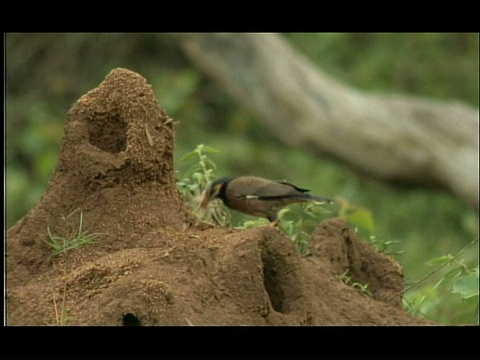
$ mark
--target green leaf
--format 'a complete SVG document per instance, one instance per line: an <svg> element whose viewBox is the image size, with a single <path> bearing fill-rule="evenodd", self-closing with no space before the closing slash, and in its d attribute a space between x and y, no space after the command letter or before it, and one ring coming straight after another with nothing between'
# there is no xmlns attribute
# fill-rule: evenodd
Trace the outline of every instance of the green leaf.
<svg viewBox="0 0 480 360"><path fill-rule="evenodd" d="M262 226L263 225L268 224L268 221L265 219L260 219L256 220L248 220L244 222L243 221L243 226L239 228L244 228L246 229L254 227Z"/></svg>
<svg viewBox="0 0 480 360"><path fill-rule="evenodd" d="M284 221L280 223L280 227L286 234L291 236L293 237L295 236L294 232L294 228L293 223L290 219L289 221Z"/></svg>
<svg viewBox="0 0 480 360"><path fill-rule="evenodd" d="M203 151L207 153L219 153L219 150L217 150L209 146L205 145L203 145Z"/></svg>
<svg viewBox="0 0 480 360"><path fill-rule="evenodd" d="M211 159L207 158L205 159L205 163L215 170L216 170L217 166L216 165Z"/></svg>
<svg viewBox="0 0 480 360"><path fill-rule="evenodd" d="M279 218L283 218L283 216L286 216L284 215L290 212L290 209L288 208L281 208L283 209L279 210L278 215Z"/></svg>
<svg viewBox="0 0 480 360"><path fill-rule="evenodd" d="M452 293L456 293L461 295L462 299L467 299L479 295L478 286L478 276L474 271L468 274L460 277L454 282L453 287Z"/></svg>
<svg viewBox="0 0 480 360"><path fill-rule="evenodd" d="M349 214L345 216L346 220L351 223L366 230L371 234L375 234L375 228L372 214L369 210L362 208L356 208Z"/></svg>
<svg viewBox="0 0 480 360"><path fill-rule="evenodd" d="M460 267L453 269L448 272L443 276L441 278L434 286L433 289L437 289L440 285L448 281L453 278L458 277L462 272L462 268Z"/></svg>
<svg viewBox="0 0 480 360"><path fill-rule="evenodd" d="M191 177L193 178L196 183L201 183L202 180L204 175L202 173L196 172L194 173L193 173Z"/></svg>
<svg viewBox="0 0 480 360"><path fill-rule="evenodd" d="M444 255L440 257L432 259L425 264L429 267L436 267L444 264L451 260L453 257L452 255L448 254L449 255Z"/></svg>
<svg viewBox="0 0 480 360"><path fill-rule="evenodd" d="M195 151L191 151L193 152L190 152L184 155L181 159L181 161L187 161L192 159L196 157L197 157L197 153Z"/></svg>
<svg viewBox="0 0 480 360"><path fill-rule="evenodd" d="M188 190L193 191L199 190L199 188L198 184L191 184L193 185L188 185L187 188Z"/></svg>

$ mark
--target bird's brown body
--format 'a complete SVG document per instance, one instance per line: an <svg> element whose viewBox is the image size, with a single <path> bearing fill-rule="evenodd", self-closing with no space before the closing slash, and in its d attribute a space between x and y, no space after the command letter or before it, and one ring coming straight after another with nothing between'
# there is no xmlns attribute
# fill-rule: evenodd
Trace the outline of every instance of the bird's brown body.
<svg viewBox="0 0 480 360"><path fill-rule="evenodd" d="M225 177L212 182L207 188L201 201L201 206L205 206L212 199L216 197L222 199L225 205L230 208L248 215L267 218L270 222L277 222L277 211L290 204L308 201L321 201L330 203L331 200L314 196L307 193L309 190L300 188L290 183L279 181L275 181L253 176L240 176L242 177L231 178Z"/></svg>

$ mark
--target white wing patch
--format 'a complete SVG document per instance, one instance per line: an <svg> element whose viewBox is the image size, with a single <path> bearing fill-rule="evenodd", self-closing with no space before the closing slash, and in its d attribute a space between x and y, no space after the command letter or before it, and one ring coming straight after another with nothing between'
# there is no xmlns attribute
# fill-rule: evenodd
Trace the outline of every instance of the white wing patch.
<svg viewBox="0 0 480 360"><path fill-rule="evenodd" d="M258 199L259 197L260 196L251 195L247 195L235 194L236 197L242 197L248 200L249 199Z"/></svg>

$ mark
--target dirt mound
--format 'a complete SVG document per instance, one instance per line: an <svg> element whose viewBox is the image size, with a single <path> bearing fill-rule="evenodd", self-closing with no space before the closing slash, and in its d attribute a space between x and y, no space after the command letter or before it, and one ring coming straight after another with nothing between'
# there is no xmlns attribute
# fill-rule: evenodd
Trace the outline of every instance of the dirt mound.
<svg viewBox="0 0 480 360"><path fill-rule="evenodd" d="M331 219L320 224L312 236L309 256L300 257L292 241L278 230L268 226L244 231L216 228L197 223L182 201L176 187L173 168L174 134L173 123L159 106L150 87L144 78L128 70L116 69L110 73L102 84L79 99L68 113L63 141L56 168L47 191L38 204L7 233L7 322L11 325L41 325L58 323L60 310L65 305L69 325L113 325L132 324L153 325L214 325L425 324L433 323L409 316L401 308L402 269L395 261L379 253L356 237L342 219ZM81 226L83 231L102 233L95 243L72 251L68 259L59 255L50 261L51 248L43 241L48 239L47 226L55 236L69 237ZM372 296L364 296L352 285L356 282L366 284ZM338 278L348 270L350 286Z"/></svg>

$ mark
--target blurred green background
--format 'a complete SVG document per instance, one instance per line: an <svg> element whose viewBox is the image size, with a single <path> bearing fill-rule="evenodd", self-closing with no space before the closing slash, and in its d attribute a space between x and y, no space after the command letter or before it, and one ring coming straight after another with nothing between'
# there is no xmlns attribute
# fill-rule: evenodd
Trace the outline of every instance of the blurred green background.
<svg viewBox="0 0 480 360"><path fill-rule="evenodd" d="M287 147L271 135L244 109L186 58L168 34L6 34L6 220L8 228L27 213L38 201L44 192L54 169L63 133L65 115L75 100L99 84L112 69L123 66L147 78L162 106L169 115L180 122L176 129L176 166L179 178L191 164L182 163L179 158L203 142L221 152L210 156L218 166L217 175L253 174L278 179L286 179L321 196L346 199L351 203L369 210L373 215L376 239L394 242L394 257L404 266L407 284L416 281L433 269L425 264L433 258L456 253L478 236L478 214L446 190L409 185L397 186L360 175L346 165L326 155L311 155L303 149ZM343 82L362 90L389 93L405 93L445 100L458 99L478 108L479 34L445 34L441 33L403 34L306 34L296 33L282 35L322 69ZM418 303L415 315L424 316L442 324L478 323L478 298L463 299L451 293L452 285L447 282L436 289L435 284L449 271L448 267L405 294L409 301ZM469 269L478 267L478 243L463 252L456 263Z"/></svg>

